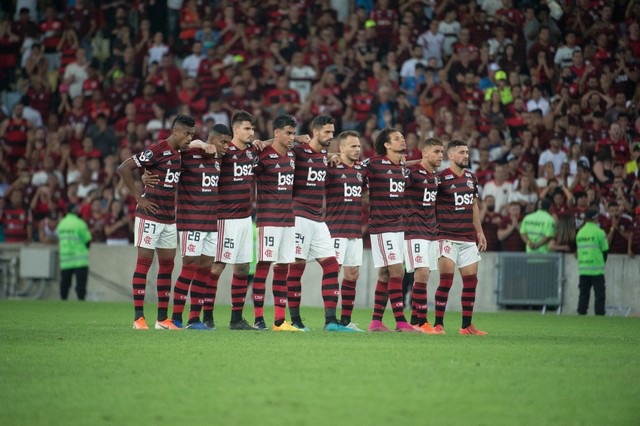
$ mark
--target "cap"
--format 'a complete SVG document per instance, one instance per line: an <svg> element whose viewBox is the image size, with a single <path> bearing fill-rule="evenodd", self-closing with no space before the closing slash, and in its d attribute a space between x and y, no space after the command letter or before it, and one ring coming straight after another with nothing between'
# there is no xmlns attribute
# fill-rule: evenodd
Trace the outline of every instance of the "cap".
<svg viewBox="0 0 640 426"><path fill-rule="evenodd" d="M376 21L370 19L365 22L365 28L371 28L377 26Z"/></svg>
<svg viewBox="0 0 640 426"><path fill-rule="evenodd" d="M497 71L495 74L495 79L498 80L505 80L507 79L507 75L506 72L501 70L502 71Z"/></svg>
<svg viewBox="0 0 640 426"><path fill-rule="evenodd" d="M589 220L592 220L598 217L599 213L598 209L594 207L590 207L586 212L585 214L585 218Z"/></svg>
<svg viewBox="0 0 640 426"><path fill-rule="evenodd" d="M124 77L124 72L122 70L118 69L119 70L115 70L112 74L112 78L114 79Z"/></svg>
<svg viewBox="0 0 640 426"><path fill-rule="evenodd" d="M499 70L500 68L498 64L496 63L491 63L489 66L489 70L494 72Z"/></svg>

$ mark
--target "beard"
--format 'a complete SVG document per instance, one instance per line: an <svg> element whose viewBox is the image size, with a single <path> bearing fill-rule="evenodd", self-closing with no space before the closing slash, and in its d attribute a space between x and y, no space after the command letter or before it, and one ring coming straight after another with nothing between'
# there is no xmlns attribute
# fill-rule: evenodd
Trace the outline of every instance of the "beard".
<svg viewBox="0 0 640 426"><path fill-rule="evenodd" d="M458 162L454 162L458 168L464 168L468 167L468 160L464 161L465 160Z"/></svg>

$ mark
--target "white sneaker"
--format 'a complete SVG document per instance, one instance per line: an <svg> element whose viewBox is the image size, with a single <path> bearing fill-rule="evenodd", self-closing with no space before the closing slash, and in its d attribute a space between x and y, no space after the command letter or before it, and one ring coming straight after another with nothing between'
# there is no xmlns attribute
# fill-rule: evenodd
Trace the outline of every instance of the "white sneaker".
<svg viewBox="0 0 640 426"><path fill-rule="evenodd" d="M365 332L365 331L359 328L357 323L350 322L349 324L344 327L347 328L357 332Z"/></svg>

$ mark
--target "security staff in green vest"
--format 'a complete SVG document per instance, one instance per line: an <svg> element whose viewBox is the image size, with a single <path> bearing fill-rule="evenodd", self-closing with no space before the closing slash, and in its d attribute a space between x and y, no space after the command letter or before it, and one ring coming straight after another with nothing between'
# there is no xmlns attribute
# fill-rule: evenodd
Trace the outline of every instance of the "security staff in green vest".
<svg viewBox="0 0 640 426"><path fill-rule="evenodd" d="M78 215L79 210L79 206L72 203L68 206L67 213L57 226L56 231L59 241L59 251L61 275L60 292L62 300L67 300L72 281L74 274L76 278L76 292L78 300L85 300L87 283L89 260L89 247L92 237L87 225Z"/></svg>
<svg viewBox="0 0 640 426"><path fill-rule="evenodd" d="M549 253L549 244L555 234L555 219L549 213L551 202L548 198L543 198L539 203L539 209L536 211L527 215L523 220L520 227L520 231L521 237L525 244L527 253Z"/></svg>
<svg viewBox="0 0 640 426"><path fill-rule="evenodd" d="M594 223L599 213L597 207L590 207L585 214L586 223L579 231L576 236L579 273L579 293L578 314L583 315L587 314L591 289L593 286L595 298L594 309L596 315L605 315L605 265L609 248L606 233Z"/></svg>
<svg viewBox="0 0 640 426"><path fill-rule="evenodd" d="M501 102L504 106L511 103L515 100L514 99L511 89L507 83L507 75L505 71L500 70L496 72L494 77L496 86L488 88L485 93L485 101L490 101L492 96L493 92L497 91L499 93Z"/></svg>

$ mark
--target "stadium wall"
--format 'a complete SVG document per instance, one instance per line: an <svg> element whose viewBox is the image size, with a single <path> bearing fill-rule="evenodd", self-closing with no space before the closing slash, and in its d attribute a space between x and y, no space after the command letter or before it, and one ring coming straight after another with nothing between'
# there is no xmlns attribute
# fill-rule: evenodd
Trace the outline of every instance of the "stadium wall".
<svg viewBox="0 0 640 426"><path fill-rule="evenodd" d="M134 246L116 247L96 243L91 246L90 255L90 272L87 299L93 301L131 301L130 283L136 257L136 250ZM630 308L630 313L640 314L640 259L621 255L609 255L606 271L607 293L607 306L616 307L611 311L615 314L626 313L626 308ZM487 252L482 254L478 275L479 281L475 306L476 312L496 312L504 309L497 305L495 264L497 260L497 253ZM573 254L564 255L565 269L563 288L563 314L575 314L578 300L578 286L577 259ZM371 261L370 253L365 251L365 262L362 266L357 288L356 307L372 307L374 290L377 275ZM321 269L316 262L309 262L303 278L303 306L322 306L320 287L321 277ZM232 270L229 266L221 278L216 299L219 304L231 304L230 285ZM448 309L454 311L460 311L461 278L457 273L450 294ZM0 258L5 259L20 255L21 244L0 244ZM59 284L55 279L47 283L42 299L58 299ZM433 273L429 281L428 292L430 309L433 309L433 298L438 282L438 273ZM177 256L173 277L173 283L178 278L182 261ZM149 273L150 281L154 284L158 265L155 261ZM149 301L155 300L155 286L149 285L147 295ZM5 295L5 282L0 274L0 294ZM55 247L34 244L29 246L55 251ZM267 291L270 296L270 280ZM267 297L267 304L271 302L271 297ZM74 297L73 291L70 298Z"/></svg>

